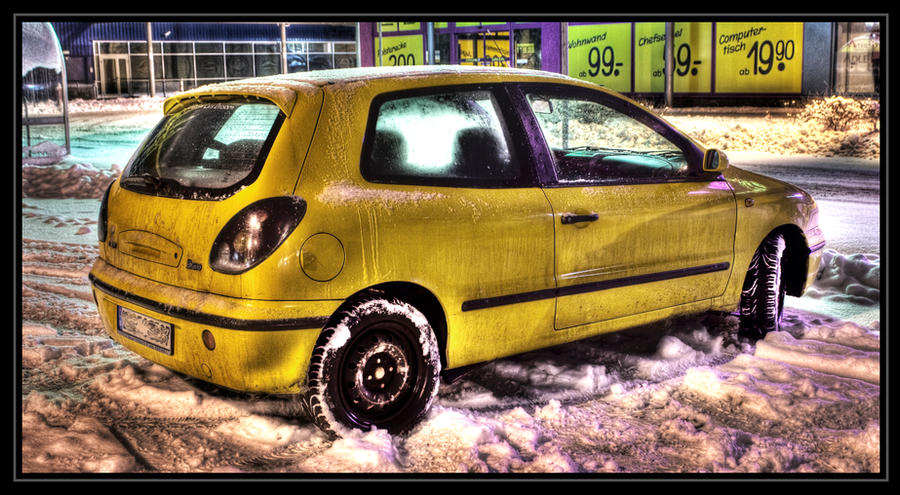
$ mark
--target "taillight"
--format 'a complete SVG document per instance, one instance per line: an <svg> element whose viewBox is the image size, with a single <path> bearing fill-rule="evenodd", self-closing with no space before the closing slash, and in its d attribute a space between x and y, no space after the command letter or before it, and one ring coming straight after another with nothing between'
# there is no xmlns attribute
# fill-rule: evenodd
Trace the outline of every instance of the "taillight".
<svg viewBox="0 0 900 495"><path fill-rule="evenodd" d="M111 188L114 182L111 182L105 192L101 201L98 222L98 239L100 243L105 243L107 235L108 207L108 200Z"/></svg>
<svg viewBox="0 0 900 495"><path fill-rule="evenodd" d="M294 196L287 196L264 199L251 204L240 211L225 224L213 243L210 255L209 266L215 271L227 274L240 274L252 268L272 254L299 224L306 212L306 202L301 198Z"/></svg>

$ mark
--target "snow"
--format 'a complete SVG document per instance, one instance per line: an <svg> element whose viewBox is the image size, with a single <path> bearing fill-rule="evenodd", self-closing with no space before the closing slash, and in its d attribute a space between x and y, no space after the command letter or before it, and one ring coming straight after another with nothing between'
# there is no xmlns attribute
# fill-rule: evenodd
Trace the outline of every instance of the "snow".
<svg viewBox="0 0 900 495"><path fill-rule="evenodd" d="M527 478L534 473L558 473L577 478L639 474L724 473L736 477L751 473L789 473L886 475L882 448L881 299L879 178L875 175L874 188L823 192L819 216L828 240L821 277L803 298L788 297L783 328L755 344L737 337L737 318L716 313L678 318L489 363L451 384L443 383L426 418L408 434L392 435L383 430L347 432L346 437L331 441L304 416L296 399L229 392L185 377L136 356L104 336L86 276L97 253L95 230L100 187L61 197L22 197L21 202L21 306L16 344L20 350L21 478L119 473L156 478L175 473L247 475L385 473L389 476L488 472L502 479ZM73 103L73 155L54 167L61 182L66 175L110 176L123 167L134 148L160 115L161 98ZM773 162L800 165L780 166L778 173L814 183L803 160L812 160L808 151L789 160L769 152ZM868 151L862 163L838 157L814 159L836 169L879 170ZM723 134L720 120L681 114L679 120L713 135ZM352 200L361 193L338 186L327 194L330 201ZM756 165L764 173L770 165L745 156L748 166ZM757 117L771 128L778 118ZM24 177L23 193L31 190ZM52 196L53 187L39 189Z"/></svg>
<svg viewBox="0 0 900 495"><path fill-rule="evenodd" d="M21 60L22 66L22 74L27 74L32 70L39 67L49 68L59 72L62 68L62 63L59 43L52 27L49 23L25 22L22 26L23 51Z"/></svg>

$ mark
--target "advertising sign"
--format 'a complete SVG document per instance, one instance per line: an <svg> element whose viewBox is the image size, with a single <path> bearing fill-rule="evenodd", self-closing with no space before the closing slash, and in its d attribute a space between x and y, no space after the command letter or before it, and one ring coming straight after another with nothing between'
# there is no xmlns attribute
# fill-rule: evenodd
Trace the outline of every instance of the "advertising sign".
<svg viewBox="0 0 900 495"><path fill-rule="evenodd" d="M711 47L712 23L674 23L673 70L673 91L678 92L709 93L711 89L712 65L712 52ZM661 22L635 24L634 47L635 92L665 92L665 23Z"/></svg>
<svg viewBox="0 0 900 495"><path fill-rule="evenodd" d="M596 83L620 92L631 92L632 52L631 23L615 23L613 24L573 25L568 26L568 75L580 79Z"/></svg>
<svg viewBox="0 0 900 495"><path fill-rule="evenodd" d="M777 22L723 22L716 24L716 38L715 42L716 58L715 89L717 93L800 93L802 88L803 30L803 23Z"/></svg>
<svg viewBox="0 0 900 495"><path fill-rule="evenodd" d="M401 31L420 30L420 23L416 22L379 22L382 33L389 33L394 32Z"/></svg>
<svg viewBox="0 0 900 495"><path fill-rule="evenodd" d="M424 44L422 35L410 35L406 36L396 36L382 37L383 48L379 51L379 37L375 38L374 43L375 55L374 62L375 66L392 66L415 65L424 63Z"/></svg>
<svg viewBox="0 0 900 495"><path fill-rule="evenodd" d="M456 22L455 25L457 27L476 27L487 26L505 24L507 23L503 22Z"/></svg>

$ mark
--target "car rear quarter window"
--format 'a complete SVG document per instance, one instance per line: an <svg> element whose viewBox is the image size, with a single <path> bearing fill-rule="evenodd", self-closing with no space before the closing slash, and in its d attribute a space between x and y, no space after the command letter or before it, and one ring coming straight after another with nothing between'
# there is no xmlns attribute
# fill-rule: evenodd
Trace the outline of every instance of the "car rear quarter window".
<svg viewBox="0 0 900 495"><path fill-rule="evenodd" d="M134 155L123 174L122 185L129 189L164 196L197 199L216 199L228 196L241 186L251 182L258 174L284 117L276 105L264 101L254 102L241 100L232 102L213 102L193 104L165 117Z"/></svg>
<svg viewBox="0 0 900 495"><path fill-rule="evenodd" d="M364 178L376 182L442 185L469 187L494 187L520 184L523 176L522 167L510 142L510 134L495 96L490 90L457 90L382 98L373 105L374 120L370 124L361 164Z"/></svg>

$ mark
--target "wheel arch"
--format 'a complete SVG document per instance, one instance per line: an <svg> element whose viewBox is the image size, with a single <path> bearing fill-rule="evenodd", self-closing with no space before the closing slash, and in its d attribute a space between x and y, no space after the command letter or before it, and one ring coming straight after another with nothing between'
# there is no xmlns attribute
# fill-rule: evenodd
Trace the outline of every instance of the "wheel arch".
<svg viewBox="0 0 900 495"><path fill-rule="evenodd" d="M785 242L785 250L783 254L783 268L787 294L798 297L802 295L805 287L810 250L805 236L798 226L791 224L785 224L772 229L760 242L757 248L767 239L775 235L781 235Z"/></svg>
<svg viewBox="0 0 900 495"><path fill-rule="evenodd" d="M353 294L344 301L331 316L326 328L337 322L343 314L361 299L376 297L388 297L395 298L410 304L423 313L431 326L440 349L441 368L446 370L447 319L443 307L435 295L428 289L418 284L407 282L386 282L363 289Z"/></svg>

